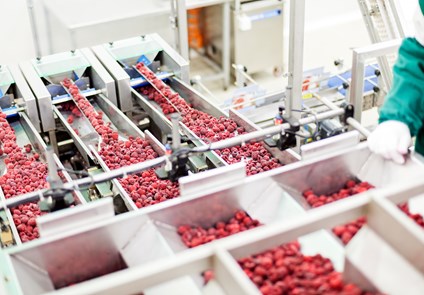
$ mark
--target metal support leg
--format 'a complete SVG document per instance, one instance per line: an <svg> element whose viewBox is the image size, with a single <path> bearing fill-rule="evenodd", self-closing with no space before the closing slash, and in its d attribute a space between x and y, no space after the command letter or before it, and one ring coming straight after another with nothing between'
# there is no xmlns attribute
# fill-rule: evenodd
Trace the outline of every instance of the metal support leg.
<svg viewBox="0 0 424 295"><path fill-rule="evenodd" d="M286 100L286 118L294 117L300 120L300 113L292 113L291 109L301 109L302 92L303 70L304 33L305 15L305 0L290 0L290 29L289 42L290 46L289 51L289 76L288 85L292 88Z"/></svg>
<svg viewBox="0 0 424 295"><path fill-rule="evenodd" d="M37 25L35 19L34 8L34 4L33 0L27 0L27 6L29 14L30 21L32 32L34 45L37 57L42 57L40 43L38 33Z"/></svg>
<svg viewBox="0 0 424 295"><path fill-rule="evenodd" d="M43 6L44 10L45 18L45 22L47 37L48 49L48 53L46 54L53 54L53 45L51 28L50 19L50 14L48 10L45 6ZM38 56L41 57L41 56L42 55Z"/></svg>
<svg viewBox="0 0 424 295"><path fill-rule="evenodd" d="M401 40L395 40L376 44L374 44L363 48L353 49L352 68L352 78L350 90L350 103L354 106L355 110L354 118L359 122L361 122L363 94L365 64L367 60L374 58L380 58L387 55L397 51L401 44ZM384 72L380 69L383 78L387 78L384 81L385 86L391 85L390 75L383 76Z"/></svg>
<svg viewBox="0 0 424 295"><path fill-rule="evenodd" d="M300 112L293 113L292 109L300 110L302 107L302 92L303 70L304 35L305 17L305 0L290 0L290 11L289 56L289 75L286 100L285 105L286 109L285 118L290 119L300 120L301 116ZM300 141L298 140L294 151L300 154Z"/></svg>
<svg viewBox="0 0 424 295"><path fill-rule="evenodd" d="M188 61L189 59L188 35L187 20L187 13L186 8L185 1L171 0L171 22L175 31L175 37L176 47L183 58Z"/></svg>
<svg viewBox="0 0 424 295"><path fill-rule="evenodd" d="M364 62L361 62L361 56L354 49L352 63L353 63L352 70L352 78L350 90L350 102L354 107L355 111L354 118L359 122L361 122L362 112L362 97L363 93L364 81L363 77L364 77L365 66ZM360 77L358 79L355 77Z"/></svg>
<svg viewBox="0 0 424 295"><path fill-rule="evenodd" d="M231 19L230 2L225 2L222 7L223 11L223 21L222 28L223 44L222 65L224 85L225 91L229 87L230 81L230 65L231 61L230 52L231 48L230 43L231 42L230 37L230 32L231 28L230 21Z"/></svg>
<svg viewBox="0 0 424 295"><path fill-rule="evenodd" d="M54 153L57 155L59 155L59 153L57 141L56 134L54 130L53 131L49 131L49 133L50 145L53 146L54 150Z"/></svg>

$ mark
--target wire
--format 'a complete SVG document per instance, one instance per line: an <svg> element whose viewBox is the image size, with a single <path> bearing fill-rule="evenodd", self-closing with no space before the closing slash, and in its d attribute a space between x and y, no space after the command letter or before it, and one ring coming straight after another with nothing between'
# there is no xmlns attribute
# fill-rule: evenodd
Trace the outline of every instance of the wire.
<svg viewBox="0 0 424 295"><path fill-rule="evenodd" d="M295 112L306 113L312 115L315 119L316 129L314 133L311 137L314 138L318 135L318 129L319 121L317 116L316 113L312 112L313 111L301 110L293 109L291 110ZM307 138L308 137L297 135L303 138Z"/></svg>

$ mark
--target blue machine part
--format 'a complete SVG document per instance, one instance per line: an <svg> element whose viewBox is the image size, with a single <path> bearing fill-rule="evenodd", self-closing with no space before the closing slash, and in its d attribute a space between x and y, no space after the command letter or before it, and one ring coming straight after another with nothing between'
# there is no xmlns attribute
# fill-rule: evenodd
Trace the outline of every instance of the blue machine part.
<svg viewBox="0 0 424 295"><path fill-rule="evenodd" d="M150 83L146 81L143 77L137 77L139 78L131 79L133 81L139 81L139 83L135 85L134 85L131 87L135 89L137 88L145 86L150 85ZM165 82L169 81L168 76L168 72L159 72L161 73L156 73L156 76L161 80Z"/></svg>
<svg viewBox="0 0 424 295"><path fill-rule="evenodd" d="M140 62L144 64L145 66L149 66L151 63L151 61L144 55L142 55L142 57L141 55L137 61L137 63L141 63Z"/></svg>
<svg viewBox="0 0 424 295"><path fill-rule="evenodd" d="M18 115L18 111L14 112L12 111L17 110L17 107L15 106L11 106L13 107L6 108L2 110L2 111L6 113L11 112L13 112L8 114L7 114L6 118L10 118L17 117Z"/></svg>
<svg viewBox="0 0 424 295"><path fill-rule="evenodd" d="M52 95L52 100L57 100L65 98L67 98L70 96L66 93L63 95L53 97ZM94 88L89 88L85 90L82 90L81 92L82 94L86 93L97 90Z"/></svg>
<svg viewBox="0 0 424 295"><path fill-rule="evenodd" d="M375 70L378 69L378 65L370 65L365 68L364 91L365 92L372 91L375 85L377 85L377 78L375 74ZM351 70L340 75L334 76L329 79L328 83L328 87L333 88L339 88L339 93L340 93L345 96L347 91L342 87L343 83L347 80L348 81L350 80L352 75ZM373 83L369 82L372 81Z"/></svg>
<svg viewBox="0 0 424 295"><path fill-rule="evenodd" d="M86 90L87 89L88 89L89 82L90 82L88 77L82 77L76 80L75 81L75 85L82 91Z"/></svg>
<svg viewBox="0 0 424 295"><path fill-rule="evenodd" d="M128 74L131 80L134 79L141 78L140 74L133 68L126 67L125 69L124 67L125 72Z"/></svg>
<svg viewBox="0 0 424 295"><path fill-rule="evenodd" d="M67 95L66 91L63 87L62 85L56 84L49 84L51 85L47 85L46 87L49 92L51 96L51 97L55 97L60 96Z"/></svg>
<svg viewBox="0 0 424 295"><path fill-rule="evenodd" d="M73 71L73 80L76 81L79 79L79 78L75 71Z"/></svg>
<svg viewBox="0 0 424 295"><path fill-rule="evenodd" d="M252 22L255 21L259 21L270 18L276 17L281 15L282 14L282 10L280 9L273 9L275 10L271 10L267 11L257 14L249 16L249 17Z"/></svg>
<svg viewBox="0 0 424 295"><path fill-rule="evenodd" d="M0 90L0 98L3 97L3 93L1 89Z"/></svg>

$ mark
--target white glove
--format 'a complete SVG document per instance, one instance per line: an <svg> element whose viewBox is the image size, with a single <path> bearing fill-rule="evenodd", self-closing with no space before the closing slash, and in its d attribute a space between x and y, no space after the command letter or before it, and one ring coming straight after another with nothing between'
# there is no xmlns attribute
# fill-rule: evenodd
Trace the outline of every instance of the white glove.
<svg viewBox="0 0 424 295"><path fill-rule="evenodd" d="M408 154L408 149L411 144L412 139L411 138L410 131L407 125L399 121L392 120L381 123L368 138L368 145L371 151L377 154L382 155L385 159L392 160L396 163L403 164L405 161L404 155Z"/></svg>

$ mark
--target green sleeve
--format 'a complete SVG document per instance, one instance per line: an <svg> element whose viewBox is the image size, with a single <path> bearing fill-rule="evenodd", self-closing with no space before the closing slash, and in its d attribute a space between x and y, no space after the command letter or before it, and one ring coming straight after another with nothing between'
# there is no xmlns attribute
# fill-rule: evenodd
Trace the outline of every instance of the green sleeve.
<svg viewBox="0 0 424 295"><path fill-rule="evenodd" d="M423 125L424 115L424 48L415 38L408 38L403 41L399 51L399 56L394 68L394 75L392 88L388 94L385 102L380 111L380 123L389 120L395 120L400 121L408 125L412 136L416 135Z"/></svg>

